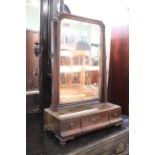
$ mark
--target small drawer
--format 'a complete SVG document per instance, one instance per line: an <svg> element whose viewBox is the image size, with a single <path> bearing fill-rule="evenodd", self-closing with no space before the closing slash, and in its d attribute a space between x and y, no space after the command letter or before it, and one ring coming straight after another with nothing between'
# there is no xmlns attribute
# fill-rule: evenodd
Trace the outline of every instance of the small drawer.
<svg viewBox="0 0 155 155"><path fill-rule="evenodd" d="M116 109L109 112L109 120L111 124L113 124L118 123L122 121L121 113L121 109L119 108L120 109Z"/></svg>
<svg viewBox="0 0 155 155"><path fill-rule="evenodd" d="M112 119L117 118L121 116L121 109L117 109L113 110L109 112L109 118Z"/></svg>
<svg viewBox="0 0 155 155"><path fill-rule="evenodd" d="M97 128L101 127L105 125L108 125L109 121L108 123L108 112L104 112L104 113L93 114L82 118L81 121L82 119L81 123L82 121L82 127L90 127L91 128L92 127Z"/></svg>
<svg viewBox="0 0 155 155"><path fill-rule="evenodd" d="M61 130L64 131L72 130L78 128L80 128L80 118L75 118L77 119L64 120L66 121L61 122Z"/></svg>

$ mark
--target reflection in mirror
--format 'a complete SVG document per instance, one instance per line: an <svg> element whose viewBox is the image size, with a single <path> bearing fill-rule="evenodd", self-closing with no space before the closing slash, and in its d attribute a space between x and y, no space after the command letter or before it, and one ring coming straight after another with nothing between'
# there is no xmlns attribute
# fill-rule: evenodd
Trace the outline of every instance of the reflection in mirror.
<svg viewBox="0 0 155 155"><path fill-rule="evenodd" d="M60 98L60 102L61 104L80 101L95 99L99 98L100 74L100 68L101 46L101 42L100 38L101 34L101 30L99 25L92 24L69 19L63 19L62 21L61 19L60 36L60 80L59 84Z"/></svg>

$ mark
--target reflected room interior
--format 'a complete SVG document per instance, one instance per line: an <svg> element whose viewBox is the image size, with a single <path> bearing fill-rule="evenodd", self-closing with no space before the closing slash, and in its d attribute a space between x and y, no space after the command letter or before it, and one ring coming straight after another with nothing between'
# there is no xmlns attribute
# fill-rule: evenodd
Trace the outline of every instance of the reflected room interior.
<svg viewBox="0 0 155 155"><path fill-rule="evenodd" d="M89 100L94 99L98 99L100 94L100 87L99 89L100 83L100 71L101 65L100 67L101 49L101 29L99 25L68 19L63 19L62 21L61 19L60 38L60 59L59 64L60 62L59 84L60 104L70 103L75 102Z"/></svg>

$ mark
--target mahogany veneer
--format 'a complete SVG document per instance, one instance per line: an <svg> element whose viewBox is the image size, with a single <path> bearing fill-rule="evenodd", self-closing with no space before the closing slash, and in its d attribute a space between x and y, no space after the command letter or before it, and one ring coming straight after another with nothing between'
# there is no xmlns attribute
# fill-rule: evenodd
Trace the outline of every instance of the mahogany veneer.
<svg viewBox="0 0 155 155"><path fill-rule="evenodd" d="M68 109L64 109L60 110L57 112L52 111L49 107L44 110L44 128L48 130L53 132L60 141L62 143L77 136L77 135L82 134L98 129L103 128L114 125L117 126L121 125L122 123L121 111L121 107L117 105L110 103L97 103L99 104L91 105L83 105Z"/></svg>

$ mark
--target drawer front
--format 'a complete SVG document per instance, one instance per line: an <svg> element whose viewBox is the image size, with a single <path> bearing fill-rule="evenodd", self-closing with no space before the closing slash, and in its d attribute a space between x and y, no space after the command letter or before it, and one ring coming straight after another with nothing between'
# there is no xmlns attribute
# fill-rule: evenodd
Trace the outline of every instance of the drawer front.
<svg viewBox="0 0 155 155"><path fill-rule="evenodd" d="M60 131L60 136L64 138L67 137L71 137L77 135L81 133L80 122L80 118L76 118L74 119L66 120L61 122L60 125L61 130Z"/></svg>
<svg viewBox="0 0 155 155"><path fill-rule="evenodd" d="M110 139L104 139L103 137L103 140L99 141L96 143L92 143L87 147L84 148L80 150L75 150L74 153L68 154L71 155L128 155L129 153L129 137L128 130L124 131L122 132L124 133L119 134L119 133L114 135L110 137L108 138Z"/></svg>
<svg viewBox="0 0 155 155"><path fill-rule="evenodd" d="M109 155L128 155L129 153L129 144L128 140L123 140L125 141L120 142L116 145L114 146L112 150L109 151Z"/></svg>
<svg viewBox="0 0 155 155"><path fill-rule="evenodd" d="M121 112L121 108L117 109L116 109L109 112L109 120L111 124L118 123L116 122L121 122L122 121Z"/></svg>
<svg viewBox="0 0 155 155"><path fill-rule="evenodd" d="M101 127L105 125L105 126L109 124L108 117L108 112L104 112L104 113L93 114L82 118L81 119L82 128L89 127L91 130L91 127L94 128L92 127L96 128Z"/></svg>
<svg viewBox="0 0 155 155"><path fill-rule="evenodd" d="M61 127L62 131L66 131L75 129L80 128L80 118L75 118L77 119L64 120L66 121L61 122Z"/></svg>
<svg viewBox="0 0 155 155"><path fill-rule="evenodd" d="M113 138L113 143L109 143L109 149L107 150L107 154L110 155L128 155L129 153L129 134L127 130L126 132L119 136L117 136L114 140Z"/></svg>

